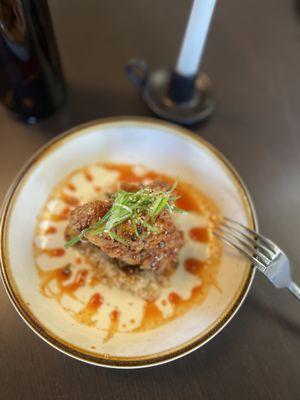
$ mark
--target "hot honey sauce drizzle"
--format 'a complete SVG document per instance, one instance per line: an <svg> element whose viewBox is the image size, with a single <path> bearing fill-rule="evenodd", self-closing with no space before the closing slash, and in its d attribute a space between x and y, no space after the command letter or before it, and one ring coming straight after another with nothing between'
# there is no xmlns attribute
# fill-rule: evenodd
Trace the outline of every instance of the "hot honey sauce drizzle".
<svg viewBox="0 0 300 400"><path fill-rule="evenodd" d="M183 302L183 301L180 295L179 295L175 292L171 292L168 297L170 302L171 303L176 306L177 305L178 305Z"/></svg>
<svg viewBox="0 0 300 400"><path fill-rule="evenodd" d="M83 172L84 175L86 180L89 182L92 182L94 179L93 175L90 173L88 169L85 169Z"/></svg>
<svg viewBox="0 0 300 400"><path fill-rule="evenodd" d="M68 184L66 185L69 190L72 191L76 191L76 187L72 182L68 182L70 183L66 183Z"/></svg>
<svg viewBox="0 0 300 400"><path fill-rule="evenodd" d="M65 294L69 296L74 299L77 299L75 293L78 288L84 286L86 282L88 271L84 269L77 271L74 278L72 282L66 285L66 281L71 277L72 273L70 265L66 265L66 266L49 271L38 270L41 280L40 289L42 294L47 297L51 297L56 299L60 303L63 295ZM50 286L53 281L56 285L56 289L54 291Z"/></svg>
<svg viewBox="0 0 300 400"><path fill-rule="evenodd" d="M62 285L63 287L63 282L67 280L70 277L71 273L69 266L65 266L67 267L63 267L49 271L44 271L40 269L38 269L39 275L41 280L40 287L41 293L47 297L54 297L59 302L62 296L61 289ZM56 283L59 290L57 293L52 291L50 284L53 280Z"/></svg>
<svg viewBox="0 0 300 400"><path fill-rule="evenodd" d="M195 227L190 229L189 234L190 238L195 241L206 243L208 243L210 238L209 231L207 227Z"/></svg>
<svg viewBox="0 0 300 400"><path fill-rule="evenodd" d="M93 274L90 279L89 284L90 287L93 288L97 286L101 281L100 277L97 274Z"/></svg>
<svg viewBox="0 0 300 400"><path fill-rule="evenodd" d="M111 338L112 339L115 333L118 332L119 325L120 313L119 311L115 309L115 310L112 311L110 315L110 325L106 335L103 341L104 341L104 343L108 342Z"/></svg>
<svg viewBox="0 0 300 400"><path fill-rule="evenodd" d="M181 197L176 201L177 208L178 207L182 209L182 210L189 211L193 211L198 212L202 211L199 202L196 197L192 195L191 188L187 187L185 184L179 183L176 188L177 195Z"/></svg>
<svg viewBox="0 0 300 400"><path fill-rule="evenodd" d="M57 228L53 226L50 226L45 230L44 235L49 235L57 233Z"/></svg>
<svg viewBox="0 0 300 400"><path fill-rule="evenodd" d="M99 294L101 293L94 293L90 298L87 304L78 312L74 314L75 319L79 322L86 325L90 326L94 326L95 324L95 320L94 322L93 317L97 312L101 306L103 302L103 297Z"/></svg>
<svg viewBox="0 0 300 400"><path fill-rule="evenodd" d="M76 273L74 281L70 284L66 286L65 286L64 290L69 294L69 293L72 294L80 287L84 286L87 278L88 272L89 271L85 269L81 269L83 270L80 270Z"/></svg>
<svg viewBox="0 0 300 400"><path fill-rule="evenodd" d="M165 298L157 299L157 303L144 301L144 305L142 318L131 318L127 320L122 307L122 297L116 309L110 310L110 296L105 294L105 300L101 294L101 285L107 285L95 270L89 275L89 270L84 268L90 261L79 254L71 253L63 248L63 239L59 247L46 249L35 249L35 256L42 254L55 258L63 257L68 262L70 253L70 263L50 271L42 270L37 263L37 268L40 278L40 289L43 295L53 298L62 306L62 298L64 294L83 303L83 308L76 312L63 308L72 315L77 322L102 330L106 330L105 342L109 341L118 330L127 327L128 332L140 332L155 328L181 315L195 305L201 303L206 297L210 288L214 287L219 290L216 279L221 252L221 246L211 234L211 228L220 218L218 208L211 199L193 186L185 182L179 181L176 188L176 195L181 196L176 202L176 206L188 211L197 213L206 218L207 222L205 227L193 227L186 231L186 237L190 240L205 244L209 250L209 257L204 260L190 257L185 259L180 267L184 269L186 273L199 277L199 283L192 288L189 297L182 297L179 289L178 294L175 286ZM102 188L99 178L90 174L89 167L85 167L70 174L53 192L49 200L62 200L66 206L57 214L52 213L45 207L45 211L40 215L40 220L48 220L52 224L46 229L37 228L36 235L41 236L53 235L57 233L56 223L67 223L71 210L81 203L75 194L80 195L80 188L72 184L72 179L75 174L82 173L85 178L91 185L95 194L101 191L106 192L106 187ZM166 175L140 168L139 174L135 166L123 164L93 164L109 171L119 172L112 180L111 187L118 187L119 182L129 182L142 183L147 181L160 180L172 185L174 179ZM82 287L88 288L92 292L88 300L80 300L76 291ZM101 326L101 318L95 326L95 321L104 312L109 312L109 328ZM162 310L169 310L172 306L172 316L165 316ZM74 195L65 194L63 189L67 187ZM104 308L100 309L104 300L108 310ZM120 316L122 312L122 326L120 322ZM129 303L134 307L135 301Z"/></svg>
<svg viewBox="0 0 300 400"><path fill-rule="evenodd" d="M165 321L162 313L155 303L156 302L146 302L144 306L143 318L140 324L137 328L134 329L134 332L139 332L147 330L152 329L160 325Z"/></svg>
<svg viewBox="0 0 300 400"><path fill-rule="evenodd" d="M187 258L184 263L185 270L192 274L196 275L201 277L202 272L204 265L205 267L205 262L195 258Z"/></svg>
<svg viewBox="0 0 300 400"><path fill-rule="evenodd" d="M73 196L66 195L65 193L61 193L61 198L67 205L72 206L74 207L79 205L79 199Z"/></svg>

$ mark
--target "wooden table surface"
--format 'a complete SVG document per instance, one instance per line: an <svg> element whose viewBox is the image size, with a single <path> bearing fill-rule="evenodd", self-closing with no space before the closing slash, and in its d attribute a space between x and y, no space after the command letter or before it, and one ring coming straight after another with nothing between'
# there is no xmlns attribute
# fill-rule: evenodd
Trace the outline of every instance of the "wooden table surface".
<svg viewBox="0 0 300 400"><path fill-rule="evenodd" d="M241 310L223 332L202 348L176 362L144 370L112 370L86 365L63 355L43 342L24 324L11 305L1 284L0 293L1 326L0 331L0 398L4 400L33 399L69 399L74 400L103 399L173 399L254 400L297 399L300 391L300 304L285 290L276 290L258 273L252 288ZM248 186L257 209L261 230L279 243L289 254L295 265L295 277L300 283L300 172L300 0L227 0L218 2L204 62L204 68L211 78L219 99L219 109L210 121L192 129L212 143L228 157L238 170ZM68 102L56 115L34 126L27 126L13 119L4 108L0 108L0 196L1 200L18 170L33 152L57 134L72 126L95 118L120 115L152 115L140 100L137 91L124 75L123 66L130 57L145 58L153 68L174 62L191 1L180 0L84 0L49 0L69 91Z"/></svg>

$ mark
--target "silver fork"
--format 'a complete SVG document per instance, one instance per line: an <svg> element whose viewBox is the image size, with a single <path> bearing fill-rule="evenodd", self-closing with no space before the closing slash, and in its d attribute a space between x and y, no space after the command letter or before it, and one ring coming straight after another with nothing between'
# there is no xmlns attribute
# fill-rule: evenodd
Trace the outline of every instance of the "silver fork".
<svg viewBox="0 0 300 400"><path fill-rule="evenodd" d="M278 288L288 288L291 293L300 301L300 287L291 279L291 267L290 262L287 256L273 241L235 221L225 217L223 220L213 231L214 235L231 247L237 250L250 260L255 267L260 271Z"/></svg>

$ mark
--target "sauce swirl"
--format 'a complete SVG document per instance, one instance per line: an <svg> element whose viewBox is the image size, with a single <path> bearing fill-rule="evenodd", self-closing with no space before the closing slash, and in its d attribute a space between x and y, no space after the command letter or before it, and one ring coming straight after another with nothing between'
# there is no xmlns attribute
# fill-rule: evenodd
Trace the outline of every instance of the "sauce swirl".
<svg viewBox="0 0 300 400"><path fill-rule="evenodd" d="M61 224L66 223L72 209L80 204L80 199L86 195L80 192L81 188L73 183L72 179L75 175L81 173L85 180L91 183L88 190L93 190L94 196L91 200L98 197L100 192L109 193L111 189L105 186L102 181L98 179L97 174L90 174L89 167L85 167L75 171L54 190L49 199L62 201L64 206L58 214L49 211L46 206L40 217L43 221L51 222L50 226L44 230L37 225L36 235L45 237L46 242L54 239L54 243L58 245L53 248L34 248L36 259L41 255L46 256L55 263L57 258L57 264L54 269L48 270L41 269L37 261L37 268L40 278L40 290L45 296L53 298L80 323L105 331L104 342L110 340L117 331L140 332L155 328L181 315L195 305L203 301L211 287L217 288L216 275L221 254L221 246L210 233L211 225L219 220L219 210L212 200L189 184L180 181L176 188L176 192L181 198L176 201L176 205L185 210L201 215L199 226L186 228L185 236L196 247L198 242L210 249L208 259L200 260L194 253L184 258L178 268L182 268L184 274L189 274L189 279L195 282L188 295L181 292L180 286L174 287L163 297L159 297L157 301L143 302L142 318L130 311L127 318L121 295L118 304L110 296L109 292L101 289L106 285L105 277L96 273L86 257L78 254L74 248L66 251L63 247L63 237ZM171 185L175 180L158 172L140 169L143 173L136 173L137 169L133 165L115 164L93 164L94 168L98 166L108 171L113 171L119 173L111 183L111 188L116 188L122 182L130 182L141 183L147 180L163 180ZM80 303L79 311L69 310L63 301L64 295ZM126 303L132 311L140 299L131 298ZM108 325L104 327L99 316L106 312L106 321ZM81 297L82 288L89 294ZM203 218L208 222L204 226L200 226ZM79 198L69 194L75 191ZM62 242L60 243L56 235L60 235ZM67 260L67 264L58 266ZM66 189L70 190L67 195Z"/></svg>

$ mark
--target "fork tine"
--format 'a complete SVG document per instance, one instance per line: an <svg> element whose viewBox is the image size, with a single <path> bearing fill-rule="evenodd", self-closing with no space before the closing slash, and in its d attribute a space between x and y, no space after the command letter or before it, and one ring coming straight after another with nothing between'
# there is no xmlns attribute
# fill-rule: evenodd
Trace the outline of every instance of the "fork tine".
<svg viewBox="0 0 300 400"><path fill-rule="evenodd" d="M226 222L222 221L220 224L220 226L221 226L237 233L246 239L253 244L253 245L266 253L266 255L271 257L274 256L275 252L273 249L269 248L268 248L262 243L256 240L247 234L241 231L241 229L231 225Z"/></svg>
<svg viewBox="0 0 300 400"><path fill-rule="evenodd" d="M250 245L245 241L235 234L227 230L226 230L222 227L218 227L217 230L219 230L220 233L223 233L224 237L228 236L234 240L248 249L251 253L256 255L261 258L264 263L268 264L271 262L271 258L269 258L258 250L254 248L254 247Z"/></svg>
<svg viewBox="0 0 300 400"><path fill-rule="evenodd" d="M270 249L276 252L280 250L278 246L272 241L267 238L261 234L250 229L242 224L231 219L226 217L223 219L230 223L236 225L250 233L255 236L261 240L267 245L271 248Z"/></svg>
<svg viewBox="0 0 300 400"><path fill-rule="evenodd" d="M215 236L225 243L229 246L240 252L250 260L257 268L263 272L266 270L266 266L260 262L260 261L249 254L244 249L222 235L214 231L213 232L214 236Z"/></svg>

